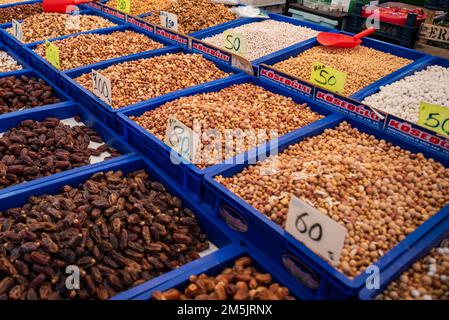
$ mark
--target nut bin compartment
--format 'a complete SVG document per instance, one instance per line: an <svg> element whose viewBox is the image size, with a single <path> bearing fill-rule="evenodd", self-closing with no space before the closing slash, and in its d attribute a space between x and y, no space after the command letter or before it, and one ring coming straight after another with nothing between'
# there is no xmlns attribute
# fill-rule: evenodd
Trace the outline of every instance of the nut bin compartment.
<svg viewBox="0 0 449 320"><path fill-rule="evenodd" d="M0 5L0 27L5 24L9 23L12 19L19 20L34 14L42 12L42 0L34 0L32 1L22 1L5 4Z"/></svg>
<svg viewBox="0 0 449 320"><path fill-rule="evenodd" d="M241 246L234 247L228 246L228 247L217 251L208 256L203 259L204 263L193 268L187 272L160 285L149 289L139 291L131 289L130 291L134 291L134 296L130 299L137 300L147 300L152 299L153 293L157 291L163 292L173 288L183 292L190 283L189 278L193 275L199 276L201 274L205 274L208 276L217 276L226 268L232 268L236 260L243 257L249 257L252 261L251 265L259 272L265 274L271 274L273 283L277 283L281 286L289 288L289 295L297 299L301 299L301 292L295 291L295 287L291 280L289 274L268 257L263 254L263 252L251 247ZM121 295L114 297L120 299ZM270 299L268 297L264 299Z"/></svg>
<svg viewBox="0 0 449 320"><path fill-rule="evenodd" d="M245 243L250 243L263 249L265 253L277 261L281 261L288 270L298 278L298 285L305 294L312 299L344 299L356 297L373 271L367 268L373 264L379 268L381 279L383 274L387 277L395 272L399 265L395 262L405 253L413 254L412 248L421 241L427 241L428 235L440 236L441 231L438 227L441 223L446 223L449 215L449 206L445 205L432 215L430 211L425 215L416 213L414 206L411 210L406 206L402 207L402 211L393 206L397 203L404 203L405 199L414 205L416 201L422 204L428 202L426 196L417 196L411 193L410 198L400 197L399 191L391 194L399 198L398 202L387 202L386 195L382 203L391 203L390 208L387 204L385 210L396 210L395 212L403 212L397 217L398 221L395 220L392 226L389 221L384 223L385 229L378 233L378 238L374 239L375 245L372 249L364 249L360 246L365 239L361 237L367 234L362 231L358 234L360 240L353 243L355 247L345 253L355 261L355 266L359 266L357 272L349 266L349 269L345 269L348 274L354 274L352 279L338 267L333 267L328 261L316 254L286 231L280 225L269 219L269 217L254 208L250 203L245 201L222 184L215 180L216 175L225 178L237 175L249 166L251 160L253 164L255 160L250 158L243 164L237 165L233 167L228 167L205 176L205 194L203 199L203 203L214 216L225 221L229 227L229 231L231 231ZM431 158L441 163L440 170L444 170L443 166L447 168L449 165L449 160L434 152L425 150L410 142L406 142L391 135L372 128L355 120L344 117L340 115L333 117L329 117L322 121L327 123L315 129L300 133L295 136L291 136L288 141L281 142L279 146L280 156L284 150L302 150L300 149L291 149L293 145L303 142L302 148L310 137L310 143L313 143L313 139L324 132L325 129L332 128L338 128L345 121L351 125L351 127L359 130L359 132L374 136L379 140L383 139L383 151L386 163L380 161L371 163L371 167L377 164L386 166L389 162L393 162L386 152L392 152L399 158L400 149L406 150L401 155L402 159L411 159L413 160L403 160L409 163L416 163L413 159L417 159L429 165L438 166L432 162L424 159ZM347 221L351 222L352 230L376 230L380 226L372 226L367 218L362 215L367 212L366 209L356 216L360 217L360 221L355 218L355 221L350 220L351 216L347 213L344 217ZM403 192L407 192L408 188L416 184L407 181L411 179L417 183L421 183L424 193L424 187L428 185L428 181L424 182L424 178L418 179L418 175L414 174L414 170L410 170L410 176L399 185ZM363 194L365 195L373 194L378 198L385 190L369 182L368 186L374 186ZM396 175L390 175L390 170L386 175L388 182L392 184L392 188L397 185L397 173L399 169L391 169ZM348 208L350 213L361 209L354 206L354 210L344 202L342 208L336 207L338 210ZM370 214L380 215L383 211L370 206ZM321 149L315 149L320 155L320 161L325 161L326 153ZM353 190L351 183L347 187L336 189L337 195L345 190ZM289 198L288 193L279 198L276 192L274 200L284 200ZM341 163L340 168L343 163L341 157L340 160L334 160L335 164L328 165L332 169L336 164ZM405 212L409 215L415 214L413 219L402 219ZM422 153L414 158L409 158L408 151L415 153ZM319 181L324 181L328 175L324 171L323 176L319 175ZM406 221L403 228L398 228L399 220ZM373 200L359 200L368 205L374 203ZM298 171L297 179L305 179L302 175L302 171ZM328 195L329 200L334 203L335 199L329 196L327 189L323 189ZM441 194L442 205L444 202L444 194L440 190L437 195ZM347 197L342 199L349 201L352 193L348 193ZM392 149L385 143L390 143L398 149ZM259 181L257 175L251 178L251 181ZM344 158L345 163L349 161L352 157L348 156ZM355 249L356 256L350 256L348 255ZM395 235L390 235L390 229L394 229ZM312 157L307 165L313 165ZM356 178L359 171L357 170L353 172ZM381 221L382 214L379 218L371 221ZM444 185L446 180L438 180ZM375 205L380 207L380 199ZM442 171L441 178L444 179L444 171ZM314 191L319 190L311 184ZM285 187L280 186L283 191L287 191ZM370 155L371 153L364 152L363 155ZM424 172L424 166L418 168ZM363 159L360 159L360 163L364 165ZM255 188L254 193L261 191ZM262 194L267 194L269 191L263 191ZM399 176L400 179L405 179L404 176ZM251 188L251 182L246 186ZM359 134L353 133L352 135L360 136ZM352 149L344 149L342 146L342 150L354 150ZM395 239L389 243L388 239ZM294 190L303 190L298 187ZM314 175L314 170L309 172ZM319 139L325 139L321 135ZM365 140L370 142L372 138ZM366 171L369 177L370 171ZM354 185L360 185L360 183L354 183ZM359 199L362 199L361 194L360 192ZM367 195L365 199L371 199ZM382 248L382 252L376 251ZM239 185L236 181L234 186ZM330 134L328 130L325 134ZM358 154L362 154L360 149ZM354 156L358 155L354 151ZM339 174L339 170L334 174ZM307 180L310 184L312 180ZM392 197L387 200L392 201ZM341 204L336 202L336 206ZM263 210L268 210L265 206ZM277 215L273 218L281 217ZM425 219L426 215L430 218ZM326 188L332 188L326 185ZM347 249L347 243L344 248ZM317 198L310 199L319 199L317 194ZM378 148L382 148L379 144ZM339 157L336 153L335 157ZM329 174L333 173L329 170ZM433 199L431 203L435 203ZM285 205L289 205L286 201ZM357 229L353 229L357 225Z"/></svg>
<svg viewBox="0 0 449 320"><path fill-rule="evenodd" d="M209 93L215 93L232 86L245 84L258 86L275 94L289 97L296 103L301 104L306 103L315 114L327 116L331 114L330 111L301 96L289 93L285 89L279 88L248 75L234 76L215 84L209 84L190 91L185 91L174 96L169 96L145 104L139 107L130 108L129 111L120 111L118 116L119 120L119 130L130 143L146 156L163 168L166 173L187 191L192 192L200 200L203 193L203 178L205 174L231 167L236 163L241 163L252 154L265 154L265 144L276 143L275 139L270 142L271 133L266 133L267 140L261 139L262 145L258 147L251 145L245 145L251 149L243 152L236 150L231 157L223 160L217 164L211 165L198 166L189 162L180 155L176 153L160 139L130 118L142 116L145 112L154 110L179 98L198 96ZM323 119L319 119L309 122L309 118L316 117L308 111L303 113L307 119L302 119L303 127L295 129L279 137L279 143L298 132L319 126ZM229 106L223 101L223 107L241 106L235 101L230 102ZM296 125L302 122L297 119L283 122L287 124L293 123ZM254 119L248 119L251 130L251 122L261 119L258 114ZM264 93L254 93L254 99ZM248 88L242 88L239 92L247 92ZM193 108L193 103L189 102L185 105ZM239 128L224 128L223 132L228 129L233 130ZM221 117L217 115L216 121L221 121ZM277 129L270 127L261 130ZM287 103L281 100L277 103ZM259 108L264 107L259 102ZM289 107L285 104L284 108Z"/></svg>
<svg viewBox="0 0 449 320"><path fill-rule="evenodd" d="M115 56L98 61L93 61L89 63L81 65L76 65L72 68L61 70L58 69L48 62L45 58L41 56L35 51L38 47L44 45L44 40L30 45L25 45L24 48L28 60L38 69L47 74L56 83L62 87L65 83L61 73L66 72L69 70L73 71L79 68L86 68L91 65L99 62L126 56L133 56L139 53L123 54L121 52L115 53L114 51ZM129 24L98 30L94 30L83 33L82 34L70 35L57 38L51 42L63 40L68 41L74 40L80 36L84 36L88 34L109 35L115 32L134 32L142 35L157 43L162 47L171 45L172 44L163 38L130 24ZM85 44L79 44L85 46L86 50L94 50L95 46L91 47ZM131 44L122 43L122 48ZM149 51L146 48L140 52ZM97 50L103 50L103 48L97 48ZM132 50L128 48L128 52L132 52ZM155 47L153 50L161 49ZM149 46L154 44L148 44ZM88 61L89 59L84 60Z"/></svg>
<svg viewBox="0 0 449 320"><path fill-rule="evenodd" d="M65 104L73 100L62 90L51 81L41 75L41 73L27 69L11 72L0 76L0 83L7 81L7 77L11 80L17 79L21 81L21 85L24 86L24 90L27 90L25 86L26 86L30 79L43 80L47 86L51 87L51 95L45 99L41 98L40 103L44 103L43 105L34 107L28 109L21 107L16 103L7 102L7 108L5 109L4 101L0 103L0 121L3 117L11 115L19 114L29 109L34 109L39 110L51 106L57 106ZM6 90L10 85L4 83L0 85L0 89ZM45 104L45 100L50 99L52 100L50 104ZM27 105L31 105L29 100L26 101ZM32 95L33 91L27 92L24 92ZM12 92L11 94L17 95L17 93ZM16 84L16 89L20 89ZM11 81L10 84L15 85Z"/></svg>
<svg viewBox="0 0 449 320"><path fill-rule="evenodd" d="M351 77L352 80L346 79L345 91L349 83L354 92L348 94L344 92L342 95L352 98L354 94L363 89L378 85L384 81L413 67L423 61L430 57L423 53L391 44L368 38L364 38L361 45L353 49L324 47L319 45L317 41L310 41L306 43L293 46L287 50L271 55L270 58L265 59L262 63L274 68L288 75L296 76L287 70L284 70L285 66L280 66L276 64L280 63L287 64L286 60L296 57L305 52L308 56L302 60L308 64L301 66L297 65L295 70L311 70L313 62L320 62L336 69L339 69L339 67L331 64L326 61L318 61L319 57L313 60L313 55L318 53L317 51L321 48L327 52L328 58L333 59L339 63L348 62L346 65L352 72L347 73L347 77ZM386 59L395 59L395 65L396 69L392 67L392 71L384 70L384 74L380 77L376 76L379 69L392 64L392 61L380 62L376 66L371 60L376 51L367 52L372 49L388 54L379 58L379 60ZM362 61L359 69L354 68L359 65L354 63L356 56L347 59L339 58L340 52L346 52L350 53L354 51L358 55L368 54L371 58ZM310 81L310 72L305 76L296 75L303 80ZM368 70L363 64L374 67L372 71ZM376 75L372 80L365 78L371 74ZM407 59L412 61L407 62L399 59ZM345 71L340 67L339 71ZM346 35L351 33L343 32ZM265 81L274 81L268 80L264 78Z"/></svg>
<svg viewBox="0 0 449 320"><path fill-rule="evenodd" d="M14 183L8 175L0 175L0 194L5 194L19 190L26 187L47 182L59 177L69 175L93 167L101 166L104 161L113 162L136 155L134 149L83 107L78 104L68 104L59 106L51 106L25 110L17 114L6 114L0 121L0 158L4 158L0 164L7 174L12 174L22 182ZM47 118L60 120L62 124L67 125L72 128L76 126L84 126L91 131L83 131L91 136L88 148L95 149L90 156L83 155L83 147L74 149L74 141L79 141L84 138L84 132L82 135L75 129L69 133L61 126L57 126L54 120L48 120L47 130L43 131L39 124L24 124L23 121L44 123ZM43 133L45 138L44 145L40 145L41 141L34 142L30 141L37 136L38 140ZM59 135L58 141L73 139L72 143L57 143L53 142ZM22 153L24 149L38 153L30 155ZM28 133L39 131L35 136L26 137ZM46 158L52 158L51 162L42 162ZM7 144L15 146L12 152ZM47 171L39 170L49 165ZM8 139L5 140L5 132L8 132ZM53 128L53 132L48 132L48 128ZM16 156L19 151L20 157ZM107 150L106 146L112 148ZM24 135L19 134L24 131Z"/></svg>
<svg viewBox="0 0 449 320"><path fill-rule="evenodd" d="M48 262L46 267L29 266L35 273L43 273L46 281L49 277L44 275L57 273L54 266L59 265L60 277L52 277L65 289L60 290L62 297L67 298L64 271L67 263L85 270L87 275L81 270L80 289L69 294L84 298L90 297L106 299L130 288L132 284L150 288L188 271L202 261L198 253L204 254L211 253L214 249L233 245L233 241L221 231L223 227L220 223L212 220L201 208L197 206L182 192L153 163L138 157L103 164L99 167L91 168L68 176L56 178L49 182L19 190L15 192L0 196L0 208L3 212L2 219L7 225L11 222L11 231L3 235L7 237L14 237L18 230L13 221L6 221L8 208L22 206L29 200L34 203L35 220L27 221L39 236L42 229L38 228L39 224L44 226L53 241L48 241L47 252L57 244L66 243L66 250L58 250L51 254L44 252L43 246L32 254L33 261ZM39 221L39 208L43 203L37 202L40 196L51 200L47 208L47 220ZM62 223L59 213L64 215L64 231L53 232L50 225L58 220ZM69 250L78 246L89 251L89 255L79 259L75 252ZM120 207L124 202L125 210L103 212L114 203ZM102 196L96 193L99 187L110 195L109 200L102 200ZM81 200L78 188L83 189L85 193L90 193L90 200ZM172 226L169 219L176 211L181 220ZM169 259L165 252L176 249L183 253L173 253L175 258ZM150 214L154 208L159 208L164 214L157 214L157 220L152 220L156 214ZM149 238L158 239L166 232L169 234L159 241L148 242ZM120 170L130 177L126 181L118 174ZM150 191L154 200L150 203L149 197L140 198ZM149 175L148 181L142 173L142 169ZM182 213L172 208L183 207ZM64 210L52 210L55 206ZM51 282L44 282L45 286L49 286ZM210 248L204 252L207 243ZM95 219L96 223L85 220ZM29 259L21 255L19 259ZM139 221L144 224L132 224ZM188 247L189 242L195 247ZM144 253L140 254L143 245ZM137 182L131 186L131 181ZM143 229L141 234L137 229ZM194 217L190 216L193 210Z"/></svg>
<svg viewBox="0 0 449 320"><path fill-rule="evenodd" d="M16 73L30 68L16 53L6 46L4 46L0 41L0 77L7 76L7 75Z"/></svg>
<svg viewBox="0 0 449 320"><path fill-rule="evenodd" d="M166 97L177 96L183 92L194 90L208 84L218 83L227 77L225 75L220 78L210 75L208 77L216 79L208 83L207 82L177 90L155 97L151 99L142 101L116 109L113 108L101 100L95 95L80 84L75 79L91 72L93 70L97 70L100 74L103 69L113 66L117 66L121 63L127 63L142 59L146 59L173 54L193 54L186 49L172 46L165 48L143 53L133 55L128 57L124 57L113 59L86 67L75 69L67 72L63 74L66 84L66 91L72 95L77 96L79 100L86 104L92 105L92 111L110 126L116 130L118 124L116 114L119 112L125 112L132 108L142 106L152 101L157 101ZM220 73L237 74L241 74L240 70L224 64L213 62L214 68L218 69L213 73L217 73L220 69ZM169 74L162 74L158 77L164 77L165 84L173 77ZM130 99L130 88L123 87L123 92L128 92L125 99ZM189 72L186 68L183 72L187 77ZM156 83L160 84L158 79L158 81L148 83ZM113 93L111 98L114 99Z"/></svg>

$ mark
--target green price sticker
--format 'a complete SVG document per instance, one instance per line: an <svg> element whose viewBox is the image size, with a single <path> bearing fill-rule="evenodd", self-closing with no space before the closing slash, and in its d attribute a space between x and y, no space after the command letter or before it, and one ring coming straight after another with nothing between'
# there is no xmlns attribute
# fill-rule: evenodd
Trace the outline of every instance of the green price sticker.
<svg viewBox="0 0 449 320"><path fill-rule="evenodd" d="M420 104L418 124L445 136L449 136L449 108L438 105L427 103L422 101Z"/></svg>
<svg viewBox="0 0 449 320"><path fill-rule="evenodd" d="M118 10L127 14L130 14L131 10L131 0L118 0L117 6L117 10Z"/></svg>
<svg viewBox="0 0 449 320"><path fill-rule="evenodd" d="M325 65L319 62L313 62L310 80L312 83L336 93L343 93L346 79L347 75L345 73Z"/></svg>
<svg viewBox="0 0 449 320"><path fill-rule="evenodd" d="M247 52L247 40L244 36L227 31L226 30L223 34L223 38L224 48L232 52L242 56L246 56Z"/></svg>
<svg viewBox="0 0 449 320"><path fill-rule="evenodd" d="M52 65L58 69L60 69L59 49L57 46L47 41L45 43L45 50L46 48L45 54L46 58Z"/></svg>

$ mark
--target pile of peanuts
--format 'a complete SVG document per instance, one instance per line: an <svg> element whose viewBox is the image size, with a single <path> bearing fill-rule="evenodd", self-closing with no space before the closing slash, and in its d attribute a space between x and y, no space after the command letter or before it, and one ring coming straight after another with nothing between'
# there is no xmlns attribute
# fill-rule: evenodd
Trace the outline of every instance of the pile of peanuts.
<svg viewBox="0 0 449 320"><path fill-rule="evenodd" d="M173 0L131 0L131 3L130 14L134 15L138 15L148 13L154 11L164 10ZM118 2L118 0L111 0L106 3L107 7L117 8Z"/></svg>
<svg viewBox="0 0 449 320"><path fill-rule="evenodd" d="M112 108L116 109L143 101L171 92L218 79L227 77L229 75L216 67L215 64L198 54L190 54L178 53L176 54L168 54L145 59L134 60L113 65L104 69L98 70L102 75L110 79L112 86ZM75 79L80 84L87 89L92 91L92 81L90 73L86 73Z"/></svg>
<svg viewBox="0 0 449 320"><path fill-rule="evenodd" d="M344 95L348 96L358 91L372 83L411 63L413 61L370 48L359 45L354 48L341 48L320 46L316 46L303 52L297 56L288 59L275 64L274 68L310 82L312 67L314 62L319 62L327 66L338 70L347 74L344 90Z"/></svg>
<svg viewBox="0 0 449 320"><path fill-rule="evenodd" d="M419 108L421 102L425 102L439 105L449 107L449 69L438 65L434 65L426 68L391 84L380 87L380 91L364 99L363 103L397 116L412 122L417 122L419 117Z"/></svg>
<svg viewBox="0 0 449 320"><path fill-rule="evenodd" d="M244 83L228 87L217 92L210 92L181 98L168 102L153 110L148 111L138 117L132 116L131 119L161 140L164 140L168 118L174 117L196 132L201 131L202 138L199 145L195 164L201 169L223 161L254 147L261 142L257 143L257 130L263 130L266 134L267 141L270 137L269 130L276 130L279 136L323 118L324 117L314 112L305 104L297 104L290 98L270 92L259 86L249 83ZM232 137L228 140L226 134L232 134L237 138L239 129L247 136L241 145L236 143L234 148ZM209 137L206 130L218 130L221 140L213 142L213 137ZM221 144L217 148L215 143Z"/></svg>
<svg viewBox="0 0 449 320"><path fill-rule="evenodd" d="M375 299L382 300L449 300L449 239L447 239L437 248L432 249L429 255L416 262L396 280L391 283L382 294L378 295Z"/></svg>
<svg viewBox="0 0 449 320"><path fill-rule="evenodd" d="M74 15L54 13L43 13L31 16L23 20L21 24L23 35L23 43L29 43L39 41L49 38L53 38L80 32L116 26L115 24L108 20L99 16L91 15ZM6 30L11 34L13 34L12 27Z"/></svg>
<svg viewBox="0 0 449 320"><path fill-rule="evenodd" d="M377 260L449 202L449 169L432 159L427 159L420 153L416 154L359 131L345 121L335 128L326 130L320 135L308 138L289 147L281 153L255 165L250 166L234 176L225 178L221 176L215 177L219 182L277 223L284 227L291 194L307 202L346 228L348 232L337 268L350 278L354 277Z"/></svg>
<svg viewBox="0 0 449 320"><path fill-rule="evenodd" d="M0 24L8 23L14 20L22 20L32 15L42 13L42 3L34 3L32 4L25 4L14 6L6 7L0 9Z"/></svg>
<svg viewBox="0 0 449 320"><path fill-rule="evenodd" d="M230 11L222 4L213 3L208 0L178 0L172 2L162 10L177 15L178 23L178 31L184 34L189 34L201 30L226 22L236 19L236 15ZM143 19L155 24L160 24L160 17L159 12L155 12L151 15Z"/></svg>
<svg viewBox="0 0 449 320"><path fill-rule="evenodd" d="M236 259L233 268L226 268L217 276L209 276L202 274L198 276L194 275L189 277L190 283L183 292L173 288L164 292L156 291L153 294L153 299L158 300L295 300L295 298L289 295L289 289L277 283L273 282L271 274L258 272L252 265L252 259L247 256Z"/></svg>
<svg viewBox="0 0 449 320"><path fill-rule="evenodd" d="M7 72L11 71L18 70L22 69L22 66L17 63L9 54L4 51L0 51L0 72Z"/></svg>
<svg viewBox="0 0 449 320"><path fill-rule="evenodd" d="M51 42L59 48L60 70L66 70L122 56L158 49L164 46L160 43L155 41L140 33L127 30L125 31L116 31L109 34L84 34ZM45 44L39 44L34 51L45 59Z"/></svg>
<svg viewBox="0 0 449 320"><path fill-rule="evenodd" d="M318 33L318 31L305 27L294 25L290 23L269 19L259 22L255 22L228 29L227 31L244 36L247 40L247 54L244 56L251 61L285 48L299 42L315 37ZM211 37L204 38L203 41L219 47L223 47L225 42L222 32L221 33Z"/></svg>

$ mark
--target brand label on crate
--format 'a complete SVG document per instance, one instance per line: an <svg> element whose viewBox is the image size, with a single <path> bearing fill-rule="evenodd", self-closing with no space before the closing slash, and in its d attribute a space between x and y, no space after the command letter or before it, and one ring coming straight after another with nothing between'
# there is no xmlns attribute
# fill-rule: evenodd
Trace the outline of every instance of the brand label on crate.
<svg viewBox="0 0 449 320"><path fill-rule="evenodd" d="M307 82L300 80L276 70L270 68L263 64L259 66L259 77L267 79L280 85L281 86L300 94L308 97L313 99L315 87L311 84Z"/></svg>
<svg viewBox="0 0 449 320"><path fill-rule="evenodd" d="M323 102L337 111L348 115L361 120L365 122L366 124L379 129L383 129L384 123L385 122L386 114L382 112L376 110L357 101L328 92L318 88L315 88L315 100L319 102Z"/></svg>
<svg viewBox="0 0 449 320"><path fill-rule="evenodd" d="M189 46L189 37L181 35L173 31L167 29L159 28L161 27L156 27L156 34L165 38L173 42L175 42L184 46Z"/></svg>
<svg viewBox="0 0 449 320"><path fill-rule="evenodd" d="M241 233L244 233L248 231L248 227L246 222L245 219L232 208L228 206L224 205L220 207L219 212L220 215L227 225L234 230Z"/></svg>
<svg viewBox="0 0 449 320"><path fill-rule="evenodd" d="M21 23L16 20L12 20L12 26L13 36L19 40L19 41L23 41L23 33L21 25Z"/></svg>
<svg viewBox="0 0 449 320"><path fill-rule="evenodd" d="M282 255L282 263L288 272L300 282L310 289L315 290L319 288L320 283L318 278L313 271L309 268L297 258L295 256L288 254Z"/></svg>
<svg viewBox="0 0 449 320"><path fill-rule="evenodd" d="M286 227L286 231L292 234L295 238L304 243L307 247L330 260L334 264L338 263L344 243L347 232L346 228L310 205L292 195L287 216Z"/></svg>
<svg viewBox="0 0 449 320"><path fill-rule="evenodd" d="M55 45L47 40L45 43L45 53L47 61L49 61L52 65L58 69L60 69L60 63L59 52L59 48Z"/></svg>
<svg viewBox="0 0 449 320"><path fill-rule="evenodd" d="M152 33L154 33L154 26L145 22L138 20L137 19L132 17L128 17L128 23L132 24L143 29Z"/></svg>
<svg viewBox="0 0 449 320"><path fill-rule="evenodd" d="M131 0L118 0L117 4L117 8L118 10L127 14L130 14L131 10Z"/></svg>
<svg viewBox="0 0 449 320"><path fill-rule="evenodd" d="M423 147L434 152L441 154L442 156L449 157L449 138L445 138L426 128L399 118L389 114L386 121L385 131L406 140L411 141L422 146Z"/></svg>
<svg viewBox="0 0 449 320"><path fill-rule="evenodd" d="M178 16L175 14L169 12L161 11L160 12L160 22L162 26L172 30L174 30L178 31Z"/></svg>
<svg viewBox="0 0 449 320"><path fill-rule="evenodd" d="M123 13L115 9L107 7L103 7L103 11L106 13L123 20L126 21L126 14Z"/></svg>
<svg viewBox="0 0 449 320"><path fill-rule="evenodd" d="M419 124L429 129L445 136L449 136L449 108L443 106L427 103L422 101L420 104L418 125Z"/></svg>
<svg viewBox="0 0 449 320"><path fill-rule="evenodd" d="M247 54L247 39L245 36L231 32L227 30L222 34L223 40L222 38L224 48L239 55L244 56Z"/></svg>
<svg viewBox="0 0 449 320"><path fill-rule="evenodd" d="M104 7L102 5L92 2L87 2L89 3L85 3L84 5L100 11L103 11Z"/></svg>
<svg viewBox="0 0 449 320"><path fill-rule="evenodd" d="M200 139L198 134L192 130L187 126L180 121L170 115L167 123L167 127L164 142L166 144L183 157L191 162L195 159Z"/></svg>
<svg viewBox="0 0 449 320"><path fill-rule="evenodd" d="M339 93L343 93L346 79L346 73L342 72L331 67L325 65L319 62L314 62L312 66L310 81L314 84L325 88L333 92Z"/></svg>
<svg viewBox="0 0 449 320"><path fill-rule="evenodd" d="M424 23L421 25L421 29L419 37L425 39L429 40L433 40L439 42L449 43L449 27L439 26L431 24Z"/></svg>
<svg viewBox="0 0 449 320"><path fill-rule="evenodd" d="M232 55L220 49L200 41L195 39L192 39L192 48L197 51L199 51L204 54L211 57L213 59L218 60L222 62L229 63L231 62L231 57Z"/></svg>
<svg viewBox="0 0 449 320"><path fill-rule="evenodd" d="M92 70L92 83L93 93L97 96L103 101L109 105L112 105L112 87L110 79L104 76L98 72L94 70Z"/></svg>

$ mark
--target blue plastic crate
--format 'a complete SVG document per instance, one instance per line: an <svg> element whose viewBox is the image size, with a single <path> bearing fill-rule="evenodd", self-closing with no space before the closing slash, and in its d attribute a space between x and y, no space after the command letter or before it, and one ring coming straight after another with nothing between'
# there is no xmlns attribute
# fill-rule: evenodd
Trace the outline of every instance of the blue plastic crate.
<svg viewBox="0 0 449 320"><path fill-rule="evenodd" d="M166 187L167 191L181 199L183 206L189 208L194 212L203 232L207 234L210 241L219 248L234 247L236 242L231 239L222 231L223 225L218 221L213 221L205 211L194 203L191 199L176 187L171 180L152 163L148 160L140 157L131 157L113 162L105 163L101 166L88 169L66 176L52 179L51 181L30 187L25 188L6 194L0 194L0 212L12 207L22 206L30 196L36 196L46 194L58 194L64 185L76 186L88 179L96 172L101 172L121 170L126 174L133 171L144 169L149 175L150 180L154 181L158 181ZM132 289L133 292L142 288L151 288L161 284L190 270L192 268L202 263L204 257L196 260L181 267L166 273ZM120 294L123 299L129 294L125 291Z"/></svg>
<svg viewBox="0 0 449 320"><path fill-rule="evenodd" d="M189 278L190 275L199 275L204 273L210 276L215 276L221 273L225 268L232 267L237 259L243 256L248 256L252 258L254 267L261 273L269 273L272 275L273 283L276 282L283 286L289 288L291 295L298 299L303 299L300 291L295 290L294 283L292 283L291 276L279 265L266 256L260 251L254 248L237 245L233 247L229 246L228 248L217 251L204 259L202 264L198 265L187 272L160 285L152 288L138 288L144 290L128 290L133 295L117 295L114 300L124 299L129 298L133 300L147 300L151 299L152 295L155 291L165 291L172 288L176 288L182 292L190 283Z"/></svg>
<svg viewBox="0 0 449 320"><path fill-rule="evenodd" d="M51 64L45 59L34 52L34 51L38 45L46 41L39 41L41 42L36 42L30 45L25 45L24 48L26 56L29 62L37 69L43 72L49 76L55 83L61 86L64 86L65 82L61 74L70 70L63 71L59 70ZM104 29L89 31L84 33L104 34L108 34L112 33L116 31L132 31L143 34L149 38L162 44L165 46L171 46L172 44L164 39L152 33L150 33L143 29L130 24L127 24L118 26ZM57 38L52 40L59 40L77 36L78 34L74 35L70 35ZM94 64L89 65L85 65L78 68L87 68L93 66ZM137 54L132 55L125 55L117 58L126 57L132 57ZM72 71L77 69L71 69ZM107 59L107 61L112 59Z"/></svg>
<svg viewBox="0 0 449 320"><path fill-rule="evenodd" d="M29 69L25 69L23 70L13 71L0 76L0 77L13 76L19 77L23 75L30 77L35 77L44 80L47 84L53 88L54 95L59 98L61 102L55 104L39 106L40 107L30 108L33 110L39 110L47 108L51 106L56 106L65 105L73 101L70 96L69 96L62 90L51 81L49 80L40 73ZM4 114L0 114L0 120L4 118L4 117L8 117L16 114L20 114L27 111L28 109L17 111Z"/></svg>
<svg viewBox="0 0 449 320"><path fill-rule="evenodd" d="M315 104L310 100L297 95L291 94L284 89L279 88L248 75L243 75L232 77L215 84L211 83L193 90L181 92L175 96L171 95L153 102L137 107L119 113L119 131L124 135L126 140L136 147L140 152L156 163L187 192L196 195L200 201L203 188L203 178L206 174L229 167L232 167L234 163L241 163L251 154L257 154L260 150L265 151L264 146L253 148L253 149L217 164L201 170L196 165L189 163L179 155L176 157L179 164L174 164L171 160L171 148L129 118L131 116L140 116L146 111L155 109L167 102L183 97L208 92L214 92L235 84L250 83L261 86L269 91L286 96L290 97L295 101L299 103L307 103L313 111L326 115L332 114L328 109ZM295 132L301 132L309 127L318 125L322 119L303 128L298 129L278 138L280 142L295 134Z"/></svg>
<svg viewBox="0 0 449 320"><path fill-rule="evenodd" d="M180 53L191 54L192 52L185 48L177 47L172 46L165 48L137 54L130 56L117 58L113 59L86 67L74 69L63 73L65 84L65 90L70 94L77 97L81 102L92 106L91 110L112 128L117 129L118 124L117 117L117 112L125 112L133 108L145 105L154 101L158 101L167 97L171 97L178 96L186 91L189 92L207 85L221 82L223 79L216 80L211 82L179 90L128 106L118 109L114 109L101 100L94 94L77 83L74 78L86 73L90 73L92 69L99 70L106 68L112 65L124 62L129 61L169 54ZM214 62L218 68L228 73L241 74L241 71L228 65Z"/></svg>
<svg viewBox="0 0 449 320"><path fill-rule="evenodd" d="M16 127L22 121L30 119L37 121L41 121L49 117L55 117L62 120L72 118L76 115L79 115L84 125L91 128L96 131L103 141L120 152L121 156L117 157L97 163L87 165L58 173L52 175L10 186L0 190L0 194L6 194L10 192L16 192L17 190L42 183L46 183L56 178L74 174L83 170L98 167L105 163L119 161L125 158L136 156L136 151L125 141L102 123L93 115L84 108L78 104L67 104L58 106L56 105L43 108L38 108L28 109L18 114L10 113L1 118L0 123L0 133L4 132L11 128Z"/></svg>
<svg viewBox="0 0 449 320"><path fill-rule="evenodd" d="M244 242L261 247L265 253L277 261L283 261L286 266L292 268L292 273L297 275L298 285L306 296L312 299L340 299L355 298L363 287L370 273L361 272L355 279L350 279L293 237L280 226L258 211L248 203L217 182L214 177L218 175L229 177L243 170L248 164L244 163L205 176L205 192L202 204L218 219L225 220L230 230ZM449 160L432 151L424 150L416 145L380 131L355 120L347 118L339 114L335 114L324 119L319 126L302 132L279 144L279 152L292 145L308 137L321 134L325 129L334 127L343 121L347 121L355 128L413 152L421 152L426 156L441 162L445 167L449 166ZM378 260L375 264L379 267L381 274L388 274L398 267L395 263L404 252L409 252L420 241L424 241L429 234L436 234L440 232L438 225L449 219L449 206L446 206L415 230Z"/></svg>
<svg viewBox="0 0 449 320"><path fill-rule="evenodd" d="M5 52L11 57L20 65L22 66L22 69L18 70L9 71L5 72L0 72L0 77L7 76L15 72L22 71L26 71L31 70L30 66L20 57L12 50L9 47L5 46L0 42L0 51L4 51Z"/></svg>

